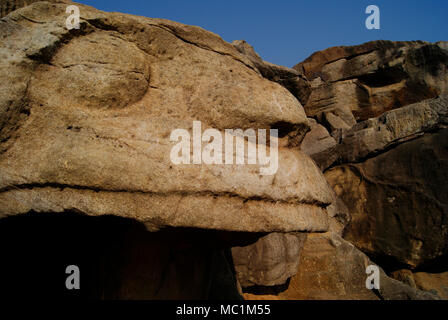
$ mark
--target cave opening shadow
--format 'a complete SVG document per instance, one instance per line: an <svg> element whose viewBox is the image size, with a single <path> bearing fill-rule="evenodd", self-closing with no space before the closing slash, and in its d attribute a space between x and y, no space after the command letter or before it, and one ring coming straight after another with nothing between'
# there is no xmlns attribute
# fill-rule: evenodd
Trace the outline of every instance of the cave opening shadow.
<svg viewBox="0 0 448 320"><path fill-rule="evenodd" d="M235 273L228 239L239 239L237 244L254 242L259 236L255 234L249 236L239 233L183 228L170 228L155 232L148 232L144 225L134 220L110 215L94 217L74 212L52 213L42 213L30 212L26 214L0 219L0 241L2 249L0 263L0 297L10 299L174 299L227 299L238 300L242 299L237 290ZM74 272L66 273L66 268L71 265L77 266L79 270L79 289L67 289L66 281Z"/></svg>

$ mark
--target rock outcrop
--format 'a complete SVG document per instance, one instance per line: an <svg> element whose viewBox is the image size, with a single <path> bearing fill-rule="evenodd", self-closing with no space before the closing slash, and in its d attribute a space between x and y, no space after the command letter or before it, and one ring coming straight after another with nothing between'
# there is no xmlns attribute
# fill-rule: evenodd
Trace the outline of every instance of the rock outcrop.
<svg viewBox="0 0 448 320"><path fill-rule="evenodd" d="M361 299L380 298L384 299L425 298L425 295L413 293L410 288L426 290L444 298L443 285L435 289L434 283L417 286L411 271L396 274L400 268L424 269L447 257L447 218L448 208L446 184L448 169L448 158L446 151L448 116L447 75L447 53L445 43L403 42L377 41L358 46L331 48L317 53L294 67L310 84L309 100L301 100L309 119L311 129L306 135L300 147L302 151L311 156L321 169L337 194L337 199L347 205L349 211L340 215L339 232L344 238L344 244L354 243L351 253L334 253L332 260L337 261L339 256L367 258L359 249L386 269L388 273L402 283L387 278L385 292L373 294L362 284L364 264L350 260L347 266L326 263L322 255L327 249L328 237L309 235L308 246L314 243L313 251L303 248L298 273L290 278L289 286L270 296L246 293L246 298L278 298L339 299L343 297ZM312 270L331 269L337 276L316 281ZM307 265L306 261L312 261L304 274L299 271ZM347 270L357 270L346 276Z"/></svg>
<svg viewBox="0 0 448 320"><path fill-rule="evenodd" d="M354 125L353 118L359 121L378 116L386 111L431 98L447 92L448 71L447 73L448 53L442 44L433 44L421 41L409 42L373 41L358 46L344 47L334 47L315 53L305 60L293 67L299 72L303 73L310 82L312 90L307 101L302 101L308 116L324 119L339 117L339 122L349 126Z"/></svg>
<svg viewBox="0 0 448 320"><path fill-rule="evenodd" d="M329 167L339 159L338 151L338 144L336 140L331 136L326 128L322 125L316 122L314 119L310 118L309 121L311 125L311 130L305 136L304 140L302 141L301 148L302 151L310 156L319 166L323 170Z"/></svg>
<svg viewBox="0 0 448 320"><path fill-rule="evenodd" d="M324 174L338 195L347 204L352 219L343 236L367 253L384 258L389 258L414 268L444 255L448 254L448 191L446 182L448 178L448 129L430 133L399 145L377 156L360 163L344 164L330 169Z"/></svg>
<svg viewBox="0 0 448 320"><path fill-rule="evenodd" d="M216 35L202 29L165 20L102 12L79 4L81 16L80 29L66 30L65 3L38 2L13 12L1 20L2 58L0 101L0 150L0 215L7 216L33 211L56 212L75 210L90 215L112 214L136 219L152 230L168 226L256 232L289 231L325 231L328 227L326 207L332 202L331 189L313 161L293 146L299 144L309 127L305 112L294 96L278 84L263 78L251 60ZM170 152L175 143L170 140L170 133L177 128L191 131L194 120L201 121L203 129L262 129L278 128L280 132L279 167L275 175L259 175L260 165L174 165L170 159Z"/></svg>
<svg viewBox="0 0 448 320"><path fill-rule="evenodd" d="M440 97L426 100L384 113L380 116L363 121L343 131L338 131L332 136L322 125L310 119L311 131L307 133L300 149L312 157L322 170L341 163L356 163L381 153L403 142L413 139L426 133L445 128L448 124L448 95L441 95Z"/></svg>
<svg viewBox="0 0 448 320"><path fill-rule="evenodd" d="M301 254L297 274L290 279L287 289L276 295L267 296L247 293L243 297L255 300L268 298L293 299L321 299L330 300L351 299L374 300L383 299L387 300L428 299L440 299L437 295L418 290L389 277L380 269L380 290L373 291L366 288L366 266L374 265L364 253L360 252L355 246L332 232L324 234L312 234L308 236Z"/></svg>
<svg viewBox="0 0 448 320"><path fill-rule="evenodd" d="M302 143L301 149L312 157L324 172L326 177L340 199L347 205L351 220L344 230L343 237L355 245L387 270L391 275L410 286L433 292L444 298L443 286L436 289L434 284L417 286L412 271L399 271L403 268L415 269L424 274L434 274L423 271L447 257L448 203L446 185L448 171L447 134L448 97L446 93L447 83L447 54L445 41L433 44L421 42L387 42L379 41L353 47L341 47L331 48L315 54L295 67L310 80L312 89L309 100L303 103L308 116L312 116L316 121Z"/></svg>
<svg viewBox="0 0 448 320"><path fill-rule="evenodd" d="M87 275L87 289L81 292L81 297L107 299L241 299L241 287L246 299L447 299L445 261L448 256L448 70L448 43L374 41L354 47L336 47L318 52L291 69L265 62L246 41L225 42L217 35L200 28L160 19L105 12L80 4L80 29L66 29L68 0L38 1L6 1L0 7L0 239L11 244L3 254L5 263L0 266L1 293L19 297L41 294L25 287L31 278L24 276L29 259L43 258L40 270L53 296L57 296L60 278L52 278L56 269L75 262L82 265ZM244 155L245 166L235 161L236 149L226 150L226 144L213 142L228 129L237 130L231 138L246 147L260 147L264 141L253 144L242 130L279 130L268 137L268 154L274 155L278 140L278 168L270 175L261 175L262 162L247 164L249 155ZM188 132L188 151L183 159L196 159L189 163L175 164L172 160L173 147L179 142L170 135L180 128ZM380 290L366 289L366 266L380 265ZM214 158L214 165L200 162L196 156ZM195 141L195 135L206 131L215 134ZM219 162L230 154L232 164ZM63 243L66 247L63 253L56 247Z"/></svg>
<svg viewBox="0 0 448 320"><path fill-rule="evenodd" d="M235 267L239 282L242 287L261 286L274 286L284 284L288 279L296 274L299 263L300 255L303 245L306 239L306 234L302 233L272 233L261 238L255 243L248 246L232 248L232 254Z"/></svg>

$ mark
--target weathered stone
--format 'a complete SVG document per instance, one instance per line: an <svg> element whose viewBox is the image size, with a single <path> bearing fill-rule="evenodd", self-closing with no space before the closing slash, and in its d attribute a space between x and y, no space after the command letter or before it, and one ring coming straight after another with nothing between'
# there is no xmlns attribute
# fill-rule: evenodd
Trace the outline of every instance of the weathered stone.
<svg viewBox="0 0 448 320"><path fill-rule="evenodd" d="M264 176L259 174L260 165L174 165L170 160L170 152L175 143L170 141L170 133L177 128L191 130L194 119L202 122L202 129L279 128L281 141L290 138L289 133L294 131L299 143L308 129L308 121L300 103L283 87L262 77L249 59L216 35L199 28L159 19L153 19L116 13L105 13L80 4L81 29L66 30L66 4L39 2L12 12L0 21L1 57L0 120L0 215L4 217L31 211L60 212L73 209L89 215L113 214L137 219L153 230L167 226L259 232L284 231L326 231L328 226L327 206L332 202L331 189L311 159L293 148L283 147L279 149L279 167L276 175ZM281 142L282 147L292 145Z"/></svg>
<svg viewBox="0 0 448 320"><path fill-rule="evenodd" d="M360 163L341 165L326 171L325 176L337 194L348 207L352 219L345 231L344 237L366 252L381 259L391 260L414 268L424 263L448 254L448 186L446 182L448 178L448 129L444 129L401 144L390 150Z"/></svg>
<svg viewBox="0 0 448 320"><path fill-rule="evenodd" d="M349 129L341 127L339 128L333 127L332 137L337 142L336 146L328 142L325 131L321 129L317 132L308 132L302 144L302 149L316 161L323 171L335 163L349 163L362 161L367 158L371 157L408 140L412 139L425 133L443 128L448 125L448 95L441 95L440 97L423 101L397 109L386 112L381 116L360 122ZM314 142L316 134L324 141L320 143ZM317 126L311 122L312 126L312 131Z"/></svg>
<svg viewBox="0 0 448 320"><path fill-rule="evenodd" d="M292 277L286 290L275 296L281 299L337 299L361 299L365 300L392 299L438 299L435 295L414 289L400 282L387 277L380 268L380 289L376 292L366 288L366 267L373 264L368 257L347 241L332 232L324 234L309 234L301 254L298 271L296 275ZM264 295L244 294L245 299L265 299Z"/></svg>
<svg viewBox="0 0 448 320"><path fill-rule="evenodd" d="M417 272L413 274L413 276L416 286L421 290L427 291L438 295L443 299L448 300L448 272L443 272L435 273L421 272Z"/></svg>
<svg viewBox="0 0 448 320"><path fill-rule="evenodd" d="M443 95L435 99L430 99L387 112L376 118L371 119L358 123L349 130L344 132L341 144L337 147L341 163L350 162L356 162L374 154L380 152L400 143L413 138L426 132L430 132L445 127L448 123L448 95Z"/></svg>
<svg viewBox="0 0 448 320"><path fill-rule="evenodd" d="M329 129L330 129L330 133L336 130L346 130L350 129L351 126L350 126L343 120L339 117L335 115L331 112L326 112L323 117L324 119L323 121L327 124Z"/></svg>
<svg viewBox="0 0 448 320"><path fill-rule="evenodd" d="M52 2L67 2L69 1L59 0L2 0L0 3L0 18L2 18L11 12L31 4L35 2L41 1Z"/></svg>
<svg viewBox="0 0 448 320"><path fill-rule="evenodd" d="M238 51L245 55L257 68L264 77L272 81L279 83L287 89L303 104L307 101L311 91L311 87L307 79L302 73L290 68L278 65L265 61L258 55L250 44L243 40L234 40L232 43Z"/></svg>
<svg viewBox="0 0 448 320"><path fill-rule="evenodd" d="M308 119L311 125L311 129L305 136L304 140L302 141L301 148L302 151L310 156L318 165L322 170L328 167L337 160L338 154L336 148L337 144L335 140L328 132L326 128L319 124L313 119Z"/></svg>
<svg viewBox="0 0 448 320"><path fill-rule="evenodd" d="M312 90L308 100L303 103L308 116L317 116L321 113L348 107L358 121L378 116L384 112L426 99L436 97L441 94L447 93L448 87L448 53L444 48L443 43L433 44L421 41L407 42L373 41L358 46L342 47L334 47L315 53L304 61L293 67L304 74L311 84Z"/></svg>
<svg viewBox="0 0 448 320"><path fill-rule="evenodd" d="M390 274L392 278L402 282L408 285L413 288L416 288L416 286L413 275L412 271L408 269L401 269L391 272L391 274Z"/></svg>
<svg viewBox="0 0 448 320"><path fill-rule="evenodd" d="M233 259L239 282L243 288L257 285L264 286L271 286L284 284L287 280L297 272L301 250L306 238L306 234L302 233L296 233L292 234L284 233L271 233L266 236L261 238L255 243L251 245L243 247L232 247L232 253Z"/></svg>

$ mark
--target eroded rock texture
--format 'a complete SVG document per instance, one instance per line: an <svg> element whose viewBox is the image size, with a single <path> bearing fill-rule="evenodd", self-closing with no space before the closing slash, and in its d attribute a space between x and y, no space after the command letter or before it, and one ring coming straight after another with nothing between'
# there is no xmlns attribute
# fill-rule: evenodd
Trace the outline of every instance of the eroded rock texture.
<svg viewBox="0 0 448 320"><path fill-rule="evenodd" d="M153 19L114 13L105 13L80 4L81 29L66 30L65 3L39 2L12 12L0 21L1 54L0 127L0 215L7 216L31 211L56 212L72 209L91 215L113 214L137 219L153 230L167 226L259 232L284 231L324 231L329 227L326 209L332 200L330 187L311 159L296 149L309 127L305 112L296 98L280 85L262 77L251 60L216 35L199 28L159 19ZM279 168L275 175L260 175L258 165L172 165L170 152L175 143L170 141L170 132L179 128L191 130L194 119L202 122L202 129L259 129L280 128Z"/></svg>
<svg viewBox="0 0 448 320"><path fill-rule="evenodd" d="M300 253L306 238L306 234L300 233L272 233L261 238L255 243L251 245L242 247L232 247L232 254L234 263L239 282L242 287L259 286L269 286L282 285L292 276L296 274L299 263Z"/></svg>
<svg viewBox="0 0 448 320"><path fill-rule="evenodd" d="M350 243L333 232L323 234L310 234L307 238L300 259L297 274L293 276L288 284L287 289L275 295L266 296L257 294L244 294L246 299L293 299L328 299L332 300L347 299L375 300L380 299L392 300L397 299L401 300L414 299L438 299L438 296L415 289L396 280L389 278L381 269L380 274L380 289L376 292L365 288L366 275L365 271L367 266L373 264L367 256Z"/></svg>
<svg viewBox="0 0 448 320"><path fill-rule="evenodd" d="M373 158L360 163L337 166L327 171L325 175L337 193L349 208L352 220L345 233L345 238L352 242L365 251L385 258L389 257L409 266L414 267L448 253L448 191L446 182L448 178L448 129L428 134L402 144Z"/></svg>
<svg viewBox="0 0 448 320"><path fill-rule="evenodd" d="M38 269L55 282L38 282L54 295L64 275L50 278L68 264L82 264L88 283L80 297L98 299L239 299L237 278L250 299L434 299L446 297L446 270L425 270L446 258L448 252L447 195L448 150L447 43L376 41L353 47L335 47L316 53L292 69L265 62L246 41L226 42L212 32L170 21L104 12L77 3L81 14L80 29L66 30L66 0L56 1L7 1L1 3L0 40L0 219L1 243L16 241L4 251L0 272L8 295L35 296L40 293L26 288L30 277L22 277L30 261L40 257L44 263ZM202 129L213 128L224 134L225 129L279 129L278 171L272 175L260 175L260 164L238 165L172 164L170 133L177 128L192 131L193 121L201 121ZM379 263L396 281L381 270L381 289L375 292L365 288L366 266Z"/></svg>
<svg viewBox="0 0 448 320"><path fill-rule="evenodd" d="M447 74L448 53L443 45L429 43L420 41L412 42L374 41L357 46L345 47L334 47L315 53L302 62L293 67L305 75L311 84L311 93L307 101L303 101L307 115L325 118L331 123L333 118L337 117L348 126L353 125L352 113L357 122L375 117L386 111L397 108L426 99L435 97L447 91Z"/></svg>
<svg viewBox="0 0 448 320"><path fill-rule="evenodd" d="M353 47L336 47L319 52L294 67L310 84L309 99L301 101L309 118L311 129L306 135L300 147L302 151L311 156L323 171L339 198L348 207L332 217L333 227L330 236L309 235L307 244L302 251L297 274L291 278L284 288L246 293L247 298L360 299L380 298L387 299L429 298L424 295L413 293L411 288L429 291L444 298L444 283L436 286L433 279L442 279L446 264L439 261L446 259L448 247L447 220L448 208L446 184L448 171L447 142L448 109L447 86L447 53L445 42L433 44L421 42L389 42L379 41ZM387 280L383 291L373 293L365 288L362 272L370 261L359 249L401 282ZM414 274L424 274L425 284L417 286L411 271L394 276L402 268L414 269ZM333 270L334 277L314 270ZM347 265L337 263L339 256L345 256ZM438 274L426 269L439 266ZM344 237L336 242L337 234ZM313 246L313 251L306 249Z"/></svg>
<svg viewBox="0 0 448 320"><path fill-rule="evenodd" d="M0 18L2 18L11 12L31 4L35 2L41 1L43 0L2 0L0 3ZM65 2L62 0L45 0L48 2Z"/></svg>
<svg viewBox="0 0 448 320"><path fill-rule="evenodd" d="M325 173L327 179L339 197L347 205L351 220L344 230L343 237L367 254L397 279L410 286L435 293L440 297L445 297L443 284L436 286L432 279L444 279L441 275L447 267L446 263L448 238L448 207L446 183L448 177L447 130L448 99L446 93L447 52L445 42L433 44L418 42L372 42L360 46L331 48L315 54L295 67L303 72L313 83L310 98L304 105L308 115L317 119L303 141L302 150L311 156ZM426 284L417 286L411 271L399 271L403 268L412 269L414 273L429 275L425 278ZM349 88L354 85L369 94L355 96ZM438 266L438 273L427 270ZM357 122L349 120L352 114Z"/></svg>
<svg viewBox="0 0 448 320"><path fill-rule="evenodd" d="M238 40L231 42L239 52L243 54L251 61L264 77L272 81L279 83L287 89L302 103L302 101L307 101L309 95L311 91L310 85L303 73L297 71L297 70L290 68L273 64L264 60L257 54L252 46L243 40Z"/></svg>

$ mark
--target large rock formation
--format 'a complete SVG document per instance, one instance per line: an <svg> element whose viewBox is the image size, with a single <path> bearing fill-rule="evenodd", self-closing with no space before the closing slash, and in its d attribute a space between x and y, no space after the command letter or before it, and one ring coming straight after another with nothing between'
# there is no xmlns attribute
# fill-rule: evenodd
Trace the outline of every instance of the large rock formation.
<svg viewBox="0 0 448 320"><path fill-rule="evenodd" d="M421 42L384 42L380 41L353 47L341 47L331 48L315 54L295 67L306 75L311 82L312 91L308 101L304 103L307 114L317 120L303 142L301 149L311 156L325 173L327 179L337 194L347 205L351 219L343 234L345 239L350 241L393 274L395 270L403 268L417 269L425 275L426 268L436 265L446 270L447 264L442 262L448 254L448 203L446 183L448 176L447 131L448 119L447 72L448 56L445 42L433 44ZM397 275L398 279L412 286L416 286L408 271ZM427 291L433 285L417 286ZM444 296L442 287L434 291ZM353 122L352 115L358 122ZM350 87L357 88L354 92Z"/></svg>
<svg viewBox="0 0 448 320"><path fill-rule="evenodd" d="M361 249L389 272L403 267L422 270L437 263L447 255L448 206L446 184L448 171L447 140L448 110L447 81L447 52L443 42L435 44L420 42L386 42L380 41L353 47L331 48L315 54L294 68L310 82L311 93L308 100L302 100L312 129L307 133L300 147L302 151L310 155L323 171L338 196L349 208L337 230L343 235L345 244L354 243L358 249L352 246L351 253L334 253L331 264L326 262L323 252L328 251L328 237L309 235L308 243L302 251L297 274L291 278L286 290L271 296L245 294L251 298L354 298L370 298L378 296L367 290L362 282L365 265L351 260L345 265L336 263L339 256L368 258L357 250ZM388 281L387 293L380 298L418 298L415 294L409 294L409 286L433 292L444 298L444 286L435 287L432 275L424 278L426 283L417 287L413 278L403 276L398 278L408 286ZM322 279L310 275L321 269L331 269L336 275ZM309 268L302 273L300 268ZM306 249L313 244L313 250Z"/></svg>
<svg viewBox="0 0 448 320"><path fill-rule="evenodd" d="M341 123L350 126L354 124L353 117L358 121L378 116L384 112L426 99L435 97L448 91L447 81L448 77L447 65L448 61L448 54L443 44L433 44L421 41L407 42L373 41L359 46L343 47L334 47L315 53L293 68L304 74L310 82L312 90L307 101L301 101L304 105L308 116L318 117L329 122L335 122L331 118L339 117Z"/></svg>
<svg viewBox="0 0 448 320"><path fill-rule="evenodd" d="M8 1L1 3L0 42L0 234L2 241L14 243L3 254L5 263L0 264L2 291L16 296L41 294L26 287L31 278L23 276L30 261L42 256L41 274L54 281L47 286L56 297L61 280L52 276L68 264L79 263L87 275L87 287L80 296L92 298L201 299L239 299L237 279L246 292L274 294L269 296L245 293L246 298L325 299L432 299L445 296L444 273L435 275L424 268L447 256L447 119L447 43L377 41L354 47L334 47L315 54L292 69L265 62L244 40L229 44L211 32L171 21L104 12L80 4L80 29L66 29L68 1ZM278 136L269 136L271 157L278 137L278 169L271 175L261 175L262 164L173 164L170 155L177 141L171 141L171 133L178 128L193 133L193 121L201 121L200 132L223 133L228 129L278 129ZM400 282L381 272L381 289L375 292L365 288L366 268L375 261ZM187 152L190 157L202 149L211 157L224 159L228 150L206 149L206 138ZM233 138L250 147L245 138L237 134ZM11 242L17 234L26 236ZM62 255L58 245L66 245Z"/></svg>
<svg viewBox="0 0 448 320"><path fill-rule="evenodd" d="M328 227L326 208L332 200L330 188L313 161L295 148L310 126L300 103L283 87L262 77L253 63L232 46L214 34L199 28L159 19L152 19L116 13L104 13L87 6L79 5L81 16L80 29L66 30L66 4L39 2L15 11L1 20L2 57L0 103L0 139L0 215L7 216L31 211L52 212L75 210L90 215L113 214L137 219L153 230L167 226L259 232L284 231L325 231ZM191 130L194 120L202 121L202 129L259 129L280 128L279 170L273 175L259 175L260 165L174 165L170 159L170 152L175 143L170 140L170 133L177 128Z"/></svg>
<svg viewBox="0 0 448 320"><path fill-rule="evenodd" d="M381 258L391 258L401 263L414 267L444 255L448 254L448 190L446 182L448 178L448 129L439 132L431 133L402 144L377 156L360 163L344 164L326 171L325 175L337 193L349 208L352 220L345 232L345 238L355 244L364 251Z"/></svg>
<svg viewBox="0 0 448 320"><path fill-rule="evenodd" d="M412 299L439 299L436 295L418 290L388 277L384 272L380 269L380 289L376 291L366 289L366 267L373 264L367 256L350 243L333 232L322 234L312 234L308 236L301 254L297 274L293 276L288 284L287 289L275 295L268 296L269 299L277 298L284 299L328 299L333 300L350 299L376 300L381 299L392 300L397 299L401 300ZM246 299L266 299L264 295L249 294L244 294Z"/></svg>

